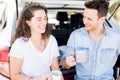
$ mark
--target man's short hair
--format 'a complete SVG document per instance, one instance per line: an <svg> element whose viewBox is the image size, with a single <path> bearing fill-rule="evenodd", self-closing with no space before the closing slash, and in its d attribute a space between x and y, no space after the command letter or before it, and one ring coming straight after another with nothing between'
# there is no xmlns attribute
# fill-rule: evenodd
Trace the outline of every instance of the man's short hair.
<svg viewBox="0 0 120 80"><path fill-rule="evenodd" d="M90 9L94 9L98 11L98 17L102 17L107 15L108 10L109 6L109 2L105 0L91 0L86 2L85 3L85 7Z"/></svg>

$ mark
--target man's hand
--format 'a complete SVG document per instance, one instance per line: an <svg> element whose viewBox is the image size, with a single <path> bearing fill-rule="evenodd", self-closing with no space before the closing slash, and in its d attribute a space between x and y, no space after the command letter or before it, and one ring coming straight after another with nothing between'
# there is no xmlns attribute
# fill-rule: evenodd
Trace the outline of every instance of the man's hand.
<svg viewBox="0 0 120 80"><path fill-rule="evenodd" d="M76 62L74 57L74 53L72 52L70 53L69 53L67 57L64 59L62 61L63 66L68 69L76 65Z"/></svg>

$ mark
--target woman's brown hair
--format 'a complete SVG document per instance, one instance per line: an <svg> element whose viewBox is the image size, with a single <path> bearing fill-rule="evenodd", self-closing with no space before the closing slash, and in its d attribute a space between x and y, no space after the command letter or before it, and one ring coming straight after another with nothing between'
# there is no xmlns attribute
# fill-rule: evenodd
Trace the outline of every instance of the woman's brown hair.
<svg viewBox="0 0 120 80"><path fill-rule="evenodd" d="M30 19L34 16L33 13L34 11L39 10L44 10L47 16L47 8L42 4L36 2L32 2L30 3L26 3L26 4L22 11L18 20L18 23L16 27L16 31L14 36L13 39L13 43L17 38L22 37L23 37L28 40L30 38L31 34L30 28L28 24L27 26L26 20L32 20ZM48 26L48 22L47 24L45 33L42 34L42 38L44 39L50 36L50 27Z"/></svg>

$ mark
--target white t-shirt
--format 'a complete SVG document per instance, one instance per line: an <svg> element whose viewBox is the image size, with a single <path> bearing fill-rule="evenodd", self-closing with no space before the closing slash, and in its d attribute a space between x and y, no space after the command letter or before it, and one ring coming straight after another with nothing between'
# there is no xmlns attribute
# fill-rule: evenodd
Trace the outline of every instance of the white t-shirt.
<svg viewBox="0 0 120 80"><path fill-rule="evenodd" d="M59 51L57 42L55 38L53 37L55 36L50 35L50 37L47 45L44 51L41 53L34 47L31 41L32 40L25 41L21 38L23 37L17 39L12 46L10 51L9 56L13 56L18 58L22 58L23 60L22 68L21 69L21 73L22 73L28 76L33 77L39 77L46 74L50 73L50 68L53 58L54 57L58 57L59 55Z"/></svg>

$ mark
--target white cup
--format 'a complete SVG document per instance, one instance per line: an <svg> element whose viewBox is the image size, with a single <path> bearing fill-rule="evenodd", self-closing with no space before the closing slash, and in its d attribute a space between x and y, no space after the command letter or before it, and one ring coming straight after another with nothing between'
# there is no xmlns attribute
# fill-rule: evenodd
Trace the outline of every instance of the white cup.
<svg viewBox="0 0 120 80"><path fill-rule="evenodd" d="M61 80L61 75L62 75L61 71L54 70L51 72L52 76L52 80Z"/></svg>
<svg viewBox="0 0 120 80"><path fill-rule="evenodd" d="M76 51L76 62L79 63L86 63L88 60L88 56L86 51Z"/></svg>

